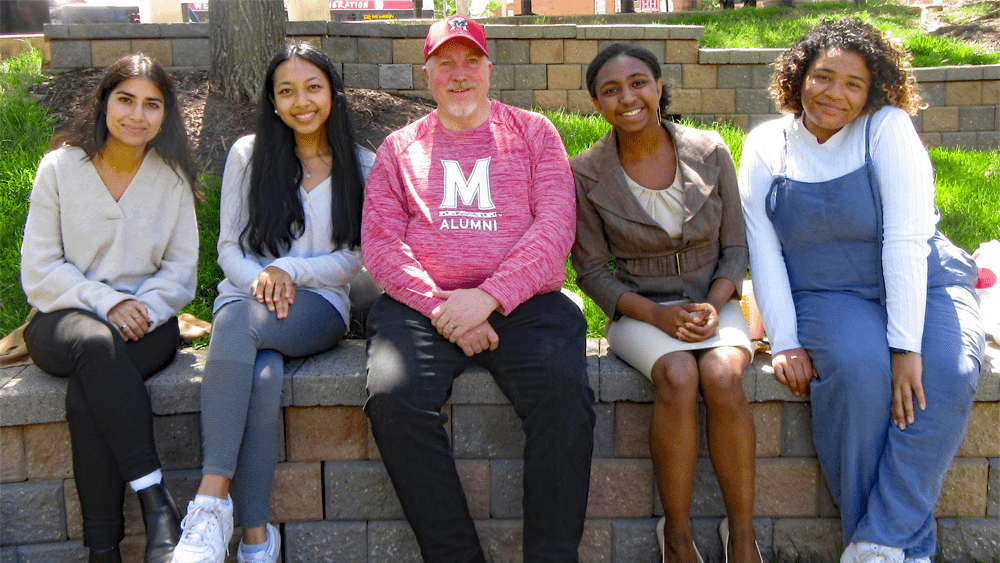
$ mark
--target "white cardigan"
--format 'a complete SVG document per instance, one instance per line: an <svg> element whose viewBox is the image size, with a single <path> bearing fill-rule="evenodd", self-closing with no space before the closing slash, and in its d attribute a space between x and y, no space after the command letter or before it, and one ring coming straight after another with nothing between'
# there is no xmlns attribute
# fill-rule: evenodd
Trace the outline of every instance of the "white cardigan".
<svg viewBox="0 0 1000 563"><path fill-rule="evenodd" d="M285 254L278 258L244 253L239 243L240 235L246 224L248 215L247 204L250 175L250 163L255 135L248 135L237 140L230 150L223 174L220 209L220 233L218 241L218 262L226 277L218 286L219 294L213 306L216 311L223 305L241 298L251 296L251 283L267 266L273 265L287 272L296 288L306 288L318 293L334 306L348 325L350 320L350 306L348 296L348 284L355 279L362 266L360 248L335 249L331 241L332 224L331 213L331 183L329 177L309 192L300 187L299 194L305 216L304 233L292 242ZM372 152L359 147L357 151L363 178L367 177L374 159Z"/></svg>
<svg viewBox="0 0 1000 563"><path fill-rule="evenodd" d="M123 300L135 299L147 308L152 330L175 314L194 298L197 278L198 234L192 193L188 182L150 149L127 189L116 203L82 148L64 147L46 154L40 163L33 186L21 250L21 281L29 303L44 313L67 308L86 309L106 320L108 311Z"/></svg>
<svg viewBox="0 0 1000 563"><path fill-rule="evenodd" d="M746 222L754 291L773 351L778 352L800 347L797 332L796 315L779 242L765 211L765 198L775 175L779 173L785 144L784 131L788 130L787 178L806 182L820 182L836 178L858 169L864 164L866 114L857 118L821 145L800 120L789 115L756 127L745 139L738 180ZM882 200L883 224L882 260L888 318L888 346L920 352L926 302L928 241L935 231L938 219L934 205L934 177L930 159L907 114L899 108L884 107L872 115L870 150Z"/></svg>

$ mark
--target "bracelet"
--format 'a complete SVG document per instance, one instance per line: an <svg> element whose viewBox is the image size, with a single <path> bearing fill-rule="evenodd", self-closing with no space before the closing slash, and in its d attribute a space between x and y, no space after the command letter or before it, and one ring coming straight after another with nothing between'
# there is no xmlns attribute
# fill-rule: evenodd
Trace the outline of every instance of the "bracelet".
<svg viewBox="0 0 1000 563"><path fill-rule="evenodd" d="M908 350L898 348L890 347L889 350L891 354L901 355L905 355L910 353L910 351Z"/></svg>

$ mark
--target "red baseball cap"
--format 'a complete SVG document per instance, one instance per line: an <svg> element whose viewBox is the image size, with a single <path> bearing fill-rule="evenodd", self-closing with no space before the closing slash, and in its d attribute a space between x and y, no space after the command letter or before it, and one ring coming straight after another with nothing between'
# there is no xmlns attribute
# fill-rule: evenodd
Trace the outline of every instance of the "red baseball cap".
<svg viewBox="0 0 1000 563"><path fill-rule="evenodd" d="M433 23L430 27L425 40L424 53L425 61L439 48L447 41L458 38L466 38L476 45L485 55L489 58L485 33L481 25L470 19L460 15L452 15Z"/></svg>

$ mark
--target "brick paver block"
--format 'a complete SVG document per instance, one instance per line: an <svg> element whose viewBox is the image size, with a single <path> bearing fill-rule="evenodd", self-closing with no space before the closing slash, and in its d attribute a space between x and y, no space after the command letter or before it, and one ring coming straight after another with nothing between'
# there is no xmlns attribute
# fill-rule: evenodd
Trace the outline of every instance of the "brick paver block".
<svg viewBox="0 0 1000 563"><path fill-rule="evenodd" d="M3 551L2 563L22 563L81 562L87 561L89 550L78 541L51 543L23 546L11 551L15 555L10 559L6 559L7 550ZM123 558L125 558L127 547L123 541L120 547ZM123 559L128 563L141 560L142 556L140 552L139 559Z"/></svg>
<svg viewBox="0 0 1000 563"><path fill-rule="evenodd" d="M475 523L487 561L506 562L521 561L523 550L523 523L519 520L480 520Z"/></svg>
<svg viewBox="0 0 1000 563"><path fill-rule="evenodd" d="M344 521L377 519L403 519L402 509L385 468L381 462L367 461L333 461L324 463L326 519Z"/></svg>
<svg viewBox="0 0 1000 563"><path fill-rule="evenodd" d="M172 51L171 41L168 39L133 39L131 42L131 52L141 52L160 64L165 67L173 66Z"/></svg>
<svg viewBox="0 0 1000 563"><path fill-rule="evenodd" d="M347 62L351 63L358 62L358 38L354 37L324 37L322 40L322 50L329 56L331 60L337 63L343 63ZM398 50L395 49L395 42L394 44L394 58L398 57Z"/></svg>
<svg viewBox="0 0 1000 563"><path fill-rule="evenodd" d="M11 545L58 541L65 539L66 527L64 508L62 481L57 480L35 482L11 483L3 485L0 497L0 535L5 545ZM31 510L24 509L31 506Z"/></svg>
<svg viewBox="0 0 1000 563"><path fill-rule="evenodd" d="M207 67L210 65L211 49L210 39L206 38L192 38L188 39L173 39L171 43L172 53L172 60L178 62L183 62L184 66L199 67Z"/></svg>
<svg viewBox="0 0 1000 563"><path fill-rule="evenodd" d="M525 440L521 427L521 421L510 405L452 405L453 421L452 419L453 446L456 458L495 459L517 459L522 457Z"/></svg>
<svg viewBox="0 0 1000 563"><path fill-rule="evenodd" d="M959 107L959 127L960 131L993 131L995 119L997 111L997 107L992 105L983 105L979 106L965 106Z"/></svg>
<svg viewBox="0 0 1000 563"><path fill-rule="evenodd" d="M572 90L567 93L567 110L587 114L591 114L596 112L596 108L588 91L584 89L579 90Z"/></svg>
<svg viewBox="0 0 1000 563"><path fill-rule="evenodd" d="M105 67L109 66L122 57L132 53L131 41L126 40L96 40L91 42L92 57L93 65L97 67Z"/></svg>
<svg viewBox="0 0 1000 563"><path fill-rule="evenodd" d="M643 403L619 402L615 404L615 449L614 458L650 458L649 439L649 427L652 414L652 405Z"/></svg>
<svg viewBox="0 0 1000 563"><path fill-rule="evenodd" d="M424 39L392 39L392 46L393 52L392 59L392 63L399 64L405 63L423 65L424 61L423 53Z"/></svg>
<svg viewBox="0 0 1000 563"><path fill-rule="evenodd" d="M59 479L72 476L72 456L68 423L60 422L56 423L29 425L23 427L24 452L25 456L28 476L32 480Z"/></svg>
<svg viewBox="0 0 1000 563"><path fill-rule="evenodd" d="M786 517L804 517L817 515L817 494L820 476L818 461L813 458L763 458L756 461L755 514L759 516Z"/></svg>
<svg viewBox="0 0 1000 563"><path fill-rule="evenodd" d="M519 459L495 459L490 461L490 514L491 518L508 519L523 518L523 461Z"/></svg>
<svg viewBox="0 0 1000 563"><path fill-rule="evenodd" d="M413 90L427 90L427 83L426 76L423 72L423 68L422 64L411 64L412 72Z"/></svg>
<svg viewBox="0 0 1000 563"><path fill-rule="evenodd" d="M618 459L599 459L593 461L592 465L587 513L587 518L624 518L647 517L652 514L652 463L648 460Z"/></svg>
<svg viewBox="0 0 1000 563"><path fill-rule="evenodd" d="M285 423L288 440L286 447L288 461L359 460L367 458L367 432L365 415L360 407L332 407L289 407L285 409Z"/></svg>
<svg viewBox="0 0 1000 563"><path fill-rule="evenodd" d="M807 518L809 519L780 518L774 520L772 536L772 549L779 557L779 561L838 561L842 548L841 520L835 518L823 519Z"/></svg>
<svg viewBox="0 0 1000 563"><path fill-rule="evenodd" d="M57 61L61 68L85 68L94 66L92 63L92 53L89 41L74 41L60 40L60 41L50 41L51 60Z"/></svg>
<svg viewBox="0 0 1000 563"><path fill-rule="evenodd" d="M639 519L617 520L612 521L612 561L619 562L650 562L662 560L655 533L656 519L648 518Z"/></svg>
<svg viewBox="0 0 1000 563"><path fill-rule="evenodd" d="M945 87L946 91L946 104L949 106L978 105L982 104L982 90L981 83L977 81L955 81L953 82L947 82Z"/></svg>
<svg viewBox="0 0 1000 563"><path fill-rule="evenodd" d="M202 466L201 448L200 415L196 413L154 417L153 424L156 449L164 470L198 468Z"/></svg>
<svg viewBox="0 0 1000 563"><path fill-rule="evenodd" d="M284 525L284 561L293 562L340 563L368 563L367 533L365 522L306 522Z"/></svg>
<svg viewBox="0 0 1000 563"><path fill-rule="evenodd" d="M516 89L521 90L543 90L547 88L547 72L546 65L540 64L532 64L530 65L518 65L514 67L514 84Z"/></svg>
<svg viewBox="0 0 1000 563"><path fill-rule="evenodd" d="M567 105L567 90L558 90L548 89L546 90L539 90L535 91L535 106L544 110L559 110L564 109Z"/></svg>
<svg viewBox="0 0 1000 563"><path fill-rule="evenodd" d="M598 45L596 40L573 40L564 40L564 62L588 65L598 53Z"/></svg>
<svg viewBox="0 0 1000 563"><path fill-rule="evenodd" d="M313 521L323 519L322 468L319 462L282 463L277 466L271 497L271 509L270 514L272 522Z"/></svg>
<svg viewBox="0 0 1000 563"><path fill-rule="evenodd" d="M611 563L613 543L612 538L612 525L610 520L590 520L585 523L583 535L578 552L581 563Z"/></svg>
<svg viewBox="0 0 1000 563"><path fill-rule="evenodd" d="M1000 517L1000 458L989 458L989 476L987 506L987 516L995 518Z"/></svg>
<svg viewBox="0 0 1000 563"><path fill-rule="evenodd" d="M531 39L529 45L529 62L532 64L561 64L564 62L563 39Z"/></svg>
<svg viewBox="0 0 1000 563"><path fill-rule="evenodd" d="M958 452L957 457L995 457L1000 456L1000 403L994 402L977 402L973 405L964 440Z"/></svg>
<svg viewBox="0 0 1000 563"><path fill-rule="evenodd" d="M578 64L553 64L547 66L547 76L548 88L554 90L572 90L581 88L583 83L583 67Z"/></svg>
<svg viewBox="0 0 1000 563"><path fill-rule="evenodd" d="M414 534L408 522L403 521L372 521L368 523L368 563L422 563L418 545Z"/></svg>
<svg viewBox="0 0 1000 563"><path fill-rule="evenodd" d="M956 458L946 476L939 499L934 508L935 517L980 517L986 513L989 461L984 458Z"/></svg>
<svg viewBox="0 0 1000 563"><path fill-rule="evenodd" d="M688 89L715 89L717 84L717 65L683 64L683 80L681 87Z"/></svg>
<svg viewBox="0 0 1000 563"><path fill-rule="evenodd" d="M366 38L358 39L358 62L363 63L385 63L393 59L393 40L382 38Z"/></svg>
<svg viewBox="0 0 1000 563"><path fill-rule="evenodd" d="M669 63L697 63L699 55L698 50L698 40L667 40L665 43L665 55L664 62Z"/></svg>
<svg viewBox="0 0 1000 563"><path fill-rule="evenodd" d="M529 61L529 42L522 40L497 40L496 53L490 52L495 63L506 64L527 64Z"/></svg>
<svg viewBox="0 0 1000 563"><path fill-rule="evenodd" d="M948 106L950 107L932 107L923 111L922 116L922 132L933 132L958 131L958 107Z"/></svg>
<svg viewBox="0 0 1000 563"><path fill-rule="evenodd" d="M482 519L489 518L491 510L490 503L490 460L456 460L456 466L466 497L472 517L476 519Z"/></svg>
<svg viewBox="0 0 1000 563"><path fill-rule="evenodd" d="M730 114L735 112L735 97L736 91L731 89L710 89L702 91L702 112L713 114Z"/></svg>
<svg viewBox="0 0 1000 563"><path fill-rule="evenodd" d="M756 457L776 457L781 455L782 404L775 402L766 402L764 403L753 403L749 405L754 424L756 436Z"/></svg>
<svg viewBox="0 0 1000 563"><path fill-rule="evenodd" d="M24 481L28 478L24 446L22 426L11 426L9 427L0 427L0 475L0 483L17 482Z"/></svg>
<svg viewBox="0 0 1000 563"><path fill-rule="evenodd" d="M692 114L701 112L701 106L702 96L700 90L691 90L675 88L671 92L671 104L669 108L670 112L680 114Z"/></svg>
<svg viewBox="0 0 1000 563"><path fill-rule="evenodd" d="M942 561L953 562L995 562L1000 554L1000 519L994 518L957 518L955 519L939 519L937 531L938 539L938 553Z"/></svg>
<svg viewBox="0 0 1000 563"><path fill-rule="evenodd" d="M788 457L817 457L812 432L811 405L807 403L788 403L774 402L782 407L781 430L781 455Z"/></svg>
<svg viewBox="0 0 1000 563"><path fill-rule="evenodd" d="M981 103L985 105L991 105L995 106L1000 105L1000 81L996 80L981 83Z"/></svg>

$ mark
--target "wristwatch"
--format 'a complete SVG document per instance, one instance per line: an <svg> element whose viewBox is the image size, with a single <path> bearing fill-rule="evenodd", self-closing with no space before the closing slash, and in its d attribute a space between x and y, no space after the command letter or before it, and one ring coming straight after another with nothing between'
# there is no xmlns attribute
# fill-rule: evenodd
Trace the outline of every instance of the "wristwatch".
<svg viewBox="0 0 1000 563"><path fill-rule="evenodd" d="M908 350L898 348L890 347L889 350L891 354L904 355L908 354L911 352Z"/></svg>

